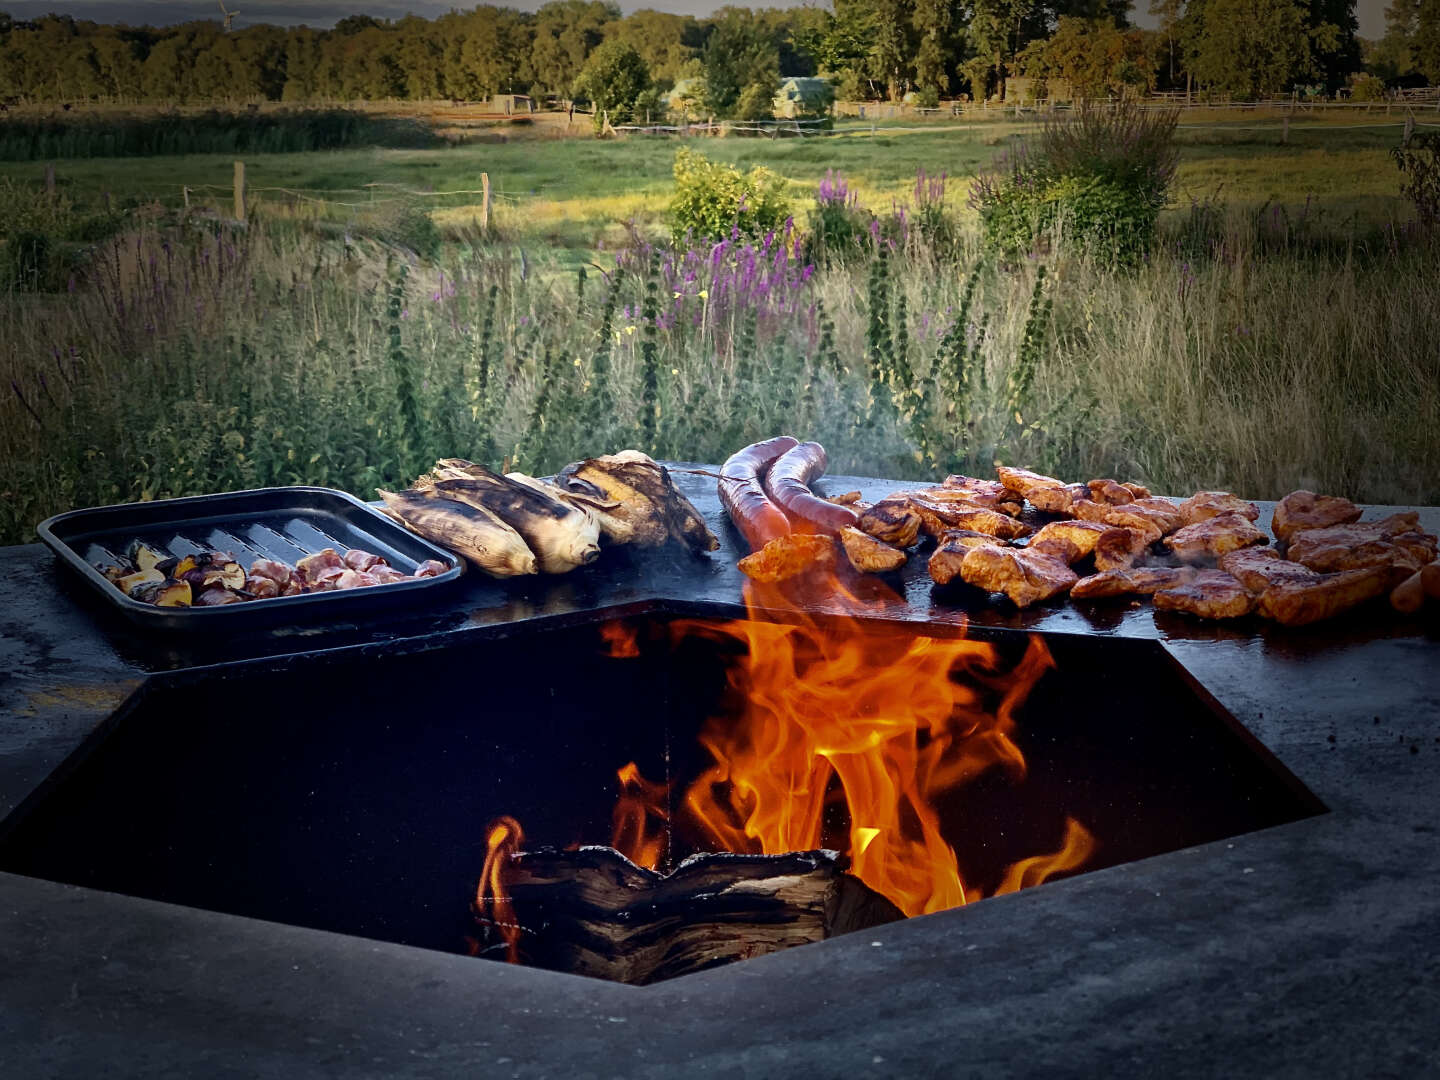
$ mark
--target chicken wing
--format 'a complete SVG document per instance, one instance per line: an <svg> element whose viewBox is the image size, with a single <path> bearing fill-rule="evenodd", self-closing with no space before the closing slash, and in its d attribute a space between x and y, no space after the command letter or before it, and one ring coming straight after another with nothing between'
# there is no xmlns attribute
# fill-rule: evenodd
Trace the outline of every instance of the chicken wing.
<svg viewBox="0 0 1440 1080"><path fill-rule="evenodd" d="M1342 497L1318 495L1307 490L1298 490L1284 497L1275 507L1271 529L1279 540L1287 541L1300 531L1323 528L1355 522L1360 518L1362 510L1348 499Z"/></svg>
<svg viewBox="0 0 1440 1080"><path fill-rule="evenodd" d="M1244 500L1230 493L1217 491L1198 492L1177 507L1186 526L1228 513L1238 513L1253 523L1259 518L1259 509L1255 504Z"/></svg>
<svg viewBox="0 0 1440 1080"><path fill-rule="evenodd" d="M1045 554L1021 549L990 545L971 548L961 564L961 578L968 583L991 592L1001 592L1021 609L1069 590L1079 578L1064 562Z"/></svg>
<svg viewBox="0 0 1440 1080"><path fill-rule="evenodd" d="M1208 619L1238 618L1251 613L1256 607L1257 597L1232 576L1220 570L1202 570L1184 584L1154 593L1154 602L1157 610L1182 612Z"/></svg>
<svg viewBox="0 0 1440 1080"><path fill-rule="evenodd" d="M1232 511L1197 521L1180 529L1165 539L1164 543L1174 555L1186 562L1202 562L1214 560L1227 553L1255 545L1267 543L1269 538L1241 513Z"/></svg>

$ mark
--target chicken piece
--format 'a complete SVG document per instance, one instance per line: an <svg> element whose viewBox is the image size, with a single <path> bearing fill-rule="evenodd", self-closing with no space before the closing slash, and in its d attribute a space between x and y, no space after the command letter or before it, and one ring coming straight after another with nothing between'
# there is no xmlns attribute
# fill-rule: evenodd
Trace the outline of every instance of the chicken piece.
<svg viewBox="0 0 1440 1080"><path fill-rule="evenodd" d="M972 548L981 546L1004 547L1005 543L992 536L966 529L948 530L939 538L939 542L928 563L928 569L931 577L937 584L946 585L959 575L964 558Z"/></svg>
<svg viewBox="0 0 1440 1080"><path fill-rule="evenodd" d="M1152 541L1148 532L1121 526L1107 526L1097 539L1093 553L1096 569L1100 571L1129 568L1146 553Z"/></svg>
<svg viewBox="0 0 1440 1080"><path fill-rule="evenodd" d="M1123 505L1135 501L1136 495L1113 479L1097 479L1089 481L1086 485L1088 496L1092 501L1102 502L1112 505Z"/></svg>
<svg viewBox="0 0 1440 1080"><path fill-rule="evenodd" d="M1233 576L1252 592L1261 593L1273 585L1286 584L1303 584L1317 582L1320 576L1309 568L1281 557L1274 547L1249 547L1223 554L1219 560L1219 568Z"/></svg>
<svg viewBox="0 0 1440 1080"><path fill-rule="evenodd" d="M942 486L917 489L913 492L929 501L944 504L960 504L992 510L1014 517L1019 515L1023 508L1023 501L1016 497L1008 499L999 496L995 493L979 492ZM1002 491L1000 495L1014 496L1014 493Z"/></svg>
<svg viewBox="0 0 1440 1080"><path fill-rule="evenodd" d="M1151 497L1151 491L1145 486L1131 482L1125 482L1119 485L1129 491L1135 499L1143 499Z"/></svg>
<svg viewBox="0 0 1440 1080"><path fill-rule="evenodd" d="M1160 522L1163 532L1168 535L1184 526L1185 522L1183 516L1175 503L1165 498L1150 496L1137 498L1131 503L1123 507L1117 508L1117 512L1141 510L1153 513Z"/></svg>
<svg viewBox="0 0 1440 1080"><path fill-rule="evenodd" d="M1419 531L1418 514L1412 511L1391 515L1381 520L1310 529L1294 534L1287 550L1287 557L1318 572L1337 572L1387 564L1413 571L1435 559L1437 550L1437 537Z"/></svg>
<svg viewBox="0 0 1440 1080"><path fill-rule="evenodd" d="M936 501L917 491L897 493L886 498L880 505L893 502L900 502L921 515L921 529L927 534L935 537L952 528L966 528L996 536L1001 539L1016 539L1027 535L1032 531L1030 527L1002 513L961 501Z"/></svg>
<svg viewBox="0 0 1440 1080"><path fill-rule="evenodd" d="M997 474L1002 486L1019 493L1037 509L1046 512L1060 514L1070 514L1073 503L1078 499L1088 499L1089 489L1083 484L1067 484L1057 479L1025 470L997 465Z"/></svg>
<svg viewBox="0 0 1440 1080"><path fill-rule="evenodd" d="M940 489L928 489L932 496L938 490L954 492L977 505L1014 516L1018 515L1023 508L1023 496L1000 482L953 474L945 478Z"/></svg>
<svg viewBox="0 0 1440 1080"><path fill-rule="evenodd" d="M1208 619L1226 619L1243 617L1255 609L1258 598L1232 576L1220 570L1201 570L1187 583L1155 592L1154 601L1157 610L1181 612Z"/></svg>
<svg viewBox="0 0 1440 1080"><path fill-rule="evenodd" d="M1106 570L1078 581L1071 590L1071 599L1100 599L1136 595L1150 595L1160 590L1176 588L1193 580L1198 571L1193 568L1150 567L1144 568Z"/></svg>
<svg viewBox="0 0 1440 1080"><path fill-rule="evenodd" d="M1268 543L1269 537L1239 512L1228 512L1185 526L1166 538L1164 542L1174 555L1186 562L1202 562L1214 560L1227 553L1255 545Z"/></svg>
<svg viewBox="0 0 1440 1080"><path fill-rule="evenodd" d="M1026 550L1047 555L1064 563L1069 567L1082 560L1084 556L1078 544L1072 539L1061 536L1053 536L1041 541L1033 541L1026 545Z"/></svg>
<svg viewBox="0 0 1440 1080"><path fill-rule="evenodd" d="M760 550L741 559L738 564L740 570L755 581L762 583L779 583L815 570L828 570L833 568L835 561L835 542L828 536L801 534L790 534L771 541Z"/></svg>
<svg viewBox="0 0 1440 1080"><path fill-rule="evenodd" d="M1079 559L1093 554L1101 536L1112 528L1102 522L1075 520L1054 521L1043 526L1030 540L1029 547L1033 549L1038 545L1058 538L1067 540L1079 549Z"/></svg>
<svg viewBox="0 0 1440 1080"><path fill-rule="evenodd" d="M1075 516L1081 520L1095 521L1111 526L1128 528L1142 535L1145 546L1160 540L1166 533L1167 520L1159 514L1132 503L1121 507L1116 507L1088 500L1083 500L1074 504Z"/></svg>
<svg viewBox="0 0 1440 1080"><path fill-rule="evenodd" d="M899 569L908 560L905 552L870 536L857 528L847 526L840 529L839 536L843 549L852 566L862 573L885 573Z"/></svg>
<svg viewBox="0 0 1440 1080"><path fill-rule="evenodd" d="M967 583L991 592L1001 592L1021 609L1067 591L1080 579L1064 562L1045 554L1018 548L983 545L971 549L962 561L960 577Z"/></svg>
<svg viewBox="0 0 1440 1080"><path fill-rule="evenodd" d="M1179 505L1178 509L1186 526L1227 513L1239 513L1251 522L1258 520L1260 511L1256 505L1227 492L1207 491L1197 493Z"/></svg>
<svg viewBox="0 0 1440 1080"><path fill-rule="evenodd" d="M853 506L859 504L862 498L862 493L859 491L852 491L828 497L827 501L840 505L848 505Z"/></svg>
<svg viewBox="0 0 1440 1080"><path fill-rule="evenodd" d="M1280 541L1289 541L1297 532L1357 522L1361 515L1361 509L1348 499L1342 497L1318 495L1307 490L1298 490L1284 497L1275 507L1271 529Z"/></svg>
<svg viewBox="0 0 1440 1080"><path fill-rule="evenodd" d="M875 538L898 548L908 548L917 541L923 520L921 514L903 502L887 502L883 501L861 513L857 524L860 530Z"/></svg>
<svg viewBox="0 0 1440 1080"><path fill-rule="evenodd" d="M1294 580L1276 582L1265 589L1259 597L1258 610L1262 616L1288 626L1298 626L1333 617L1390 591L1393 579L1390 566L1380 565L1371 567L1315 576L1313 581Z"/></svg>
<svg viewBox="0 0 1440 1080"><path fill-rule="evenodd" d="M366 572L378 565L382 566L388 565L383 557L374 554L360 549L350 549L345 554L342 559L345 566L355 571Z"/></svg>
<svg viewBox="0 0 1440 1080"><path fill-rule="evenodd" d="M413 576L417 578L422 578L439 576L447 572L447 568L444 563L434 560L427 560L418 566L414 572Z"/></svg>

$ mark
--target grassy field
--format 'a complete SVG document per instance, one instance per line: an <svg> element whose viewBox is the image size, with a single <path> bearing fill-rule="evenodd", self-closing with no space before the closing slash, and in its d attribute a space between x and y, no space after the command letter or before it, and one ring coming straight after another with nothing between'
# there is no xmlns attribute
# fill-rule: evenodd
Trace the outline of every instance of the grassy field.
<svg viewBox="0 0 1440 1080"><path fill-rule="evenodd" d="M498 228L580 253L614 241L630 219L652 224L661 217L670 190L674 140L632 137L621 142L524 136L432 150L340 150L317 153L253 155L247 159L248 182L261 208L344 223L399 190L438 192L479 190L482 171L492 177ZM1398 192L1398 175L1388 153L1400 136L1400 122L1378 115L1366 126L1363 115L1296 119L1283 146L1279 117L1198 113L1180 131L1181 165L1173 193L1174 214L1183 214L1192 203L1218 197L1233 207L1283 206L1307 212L1334 230L1371 229L1406 220L1413 214ZM762 164L788 177L799 190L813 189L827 168L845 173L866 203L877 209L906 196L919 167L953 176L952 199L962 213L968 181L1014 139L1034 129L1034 123L990 122L965 124L937 119L871 135L868 123L842 123L837 136L808 139L706 139L700 143L708 156L745 167ZM227 207L234 159L227 154L60 162L57 172L61 189L79 201L156 199L171 207L180 204L182 184L195 190L192 199ZM479 197L467 194L423 198L442 227L462 228L476 219ZM43 163L2 163L0 176L37 184L45 171Z"/></svg>
<svg viewBox="0 0 1440 1080"><path fill-rule="evenodd" d="M1440 282L1433 245L1414 236L1387 151L1399 129L1295 121L1285 146L1271 120L1249 118L1218 134L1212 127L1182 130L1181 171L1159 245L1145 265L1117 273L1063 247L1010 266L982 256L965 183L1025 128L934 122L876 136L857 124L824 141L705 139L697 147L718 160L768 165L792 180L800 231L826 169L839 169L881 218L910 202L916 169L950 172L945 238L904 232L893 253L814 262L800 234L779 245L661 246L675 142L532 138L419 151L345 150L246 159L256 209L248 229L174 210L183 183L226 203L232 163L227 156L62 162L57 183L65 206L130 205L113 236L79 244L80 270L47 292L0 292L0 541L25 539L42 516L70 507L281 483L324 483L369 496L377 484L404 484L436 456L456 454L541 473L582 455L635 445L674 458L717 460L748 440L787 430L825 442L835 470L920 478L1014 462L1075 479L1116 474L1178 495L1212 485L1271 499L1301 485L1375 502L1440 502ZM496 182L498 226L486 236L473 229L474 198L402 199L395 191L476 189L482 169ZM0 167L0 186L56 215L37 193L43 165ZM406 229L428 224L429 209L445 235L430 259L405 251Z"/></svg>

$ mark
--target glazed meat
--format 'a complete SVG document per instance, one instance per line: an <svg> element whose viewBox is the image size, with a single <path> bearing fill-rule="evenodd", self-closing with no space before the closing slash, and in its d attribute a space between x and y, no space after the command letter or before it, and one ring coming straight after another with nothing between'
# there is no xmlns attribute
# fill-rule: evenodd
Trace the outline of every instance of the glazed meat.
<svg viewBox="0 0 1440 1080"><path fill-rule="evenodd" d="M1119 485L1129 491L1136 500L1150 498L1152 493L1148 488L1136 483L1130 482L1125 482Z"/></svg>
<svg viewBox="0 0 1440 1080"><path fill-rule="evenodd" d="M1069 565L1074 565L1085 557L1079 545L1072 539L1062 536L1055 535L1043 540L1033 540L1026 546L1026 550L1036 553L1042 553Z"/></svg>
<svg viewBox="0 0 1440 1080"><path fill-rule="evenodd" d="M1078 499L1088 499L1089 489L1083 484L1068 485L1058 479L1020 469L997 465L997 474L1002 485L1011 490L1018 492L1037 509L1047 512L1061 514L1070 514L1073 503Z"/></svg>
<svg viewBox="0 0 1440 1080"><path fill-rule="evenodd" d="M1256 505L1227 492L1208 491L1197 493L1181 504L1178 509L1186 526L1228 513L1238 513L1251 522L1258 520L1260 511Z"/></svg>
<svg viewBox="0 0 1440 1080"><path fill-rule="evenodd" d="M831 537L811 534L789 534L770 541L759 550L739 560L738 568L754 581L771 584L788 580L816 570L832 569L835 561L835 543Z"/></svg>
<svg viewBox="0 0 1440 1080"><path fill-rule="evenodd" d="M1075 584L1070 594L1073 599L1098 599L1137 595L1151 595L1162 589L1172 589L1191 581L1198 572L1192 568L1172 568L1152 567L1144 568L1107 570L1082 579Z"/></svg>
<svg viewBox="0 0 1440 1080"><path fill-rule="evenodd" d="M1108 525L1132 529L1142 534L1147 545L1178 529L1181 525L1181 520L1175 508L1167 503L1168 511L1148 504L1154 502L1164 503L1164 500L1138 500L1122 506L1117 506L1086 500L1074 504L1075 515L1082 520L1098 521Z"/></svg>
<svg viewBox="0 0 1440 1080"><path fill-rule="evenodd" d="M1023 497L1000 482L953 474L946 477L939 489L925 489L933 498L941 492L953 493L955 497L963 498L978 506L999 511L1013 516L1018 514L1022 508Z"/></svg>
<svg viewBox="0 0 1440 1080"><path fill-rule="evenodd" d="M1287 541L1300 531L1330 527L1359 521L1362 511L1354 503L1343 497L1318 495L1307 490L1299 490L1284 497L1277 505L1273 516L1272 529L1278 540Z"/></svg>
<svg viewBox="0 0 1440 1080"><path fill-rule="evenodd" d="M1112 505L1123 505L1135 501L1137 496L1128 488L1112 479L1098 479L1087 482L1088 496L1092 501L1105 503Z"/></svg>
<svg viewBox="0 0 1440 1080"><path fill-rule="evenodd" d="M909 548L917 541L923 520L921 514L903 502L882 502L862 512L857 524L859 529L878 540L899 548Z"/></svg>
<svg viewBox="0 0 1440 1080"><path fill-rule="evenodd" d="M1306 584L1318 581L1321 576L1309 568L1281 557L1274 547L1247 547L1224 554L1219 558L1219 568L1237 579L1251 592L1262 593L1272 585L1289 584Z"/></svg>
<svg viewBox="0 0 1440 1080"><path fill-rule="evenodd" d="M863 573L881 573L894 571L902 567L908 558L904 551L876 539L857 528L843 527L838 534L847 557L855 569Z"/></svg>
<svg viewBox="0 0 1440 1080"><path fill-rule="evenodd" d="M937 584L946 585L959 576L964 558L972 548L981 546L1004 547L1004 543L993 536L965 529L948 530L939 538L939 542L928 563L928 569L931 577Z"/></svg>
<svg viewBox="0 0 1440 1080"><path fill-rule="evenodd" d="M1102 522L1077 520L1064 520L1047 523L1033 536L1029 544L1031 548L1055 539L1067 540L1078 548L1080 559L1093 554L1101 537L1113 528Z"/></svg>
<svg viewBox="0 0 1440 1080"><path fill-rule="evenodd" d="M1273 583L1260 595L1258 609L1261 615L1288 626L1303 625L1333 617L1389 591L1393 578L1390 566L1380 565L1367 568L1314 576L1313 581L1294 580Z"/></svg>
<svg viewBox="0 0 1440 1080"><path fill-rule="evenodd" d="M1162 590L1153 594L1156 610L1181 612L1208 619L1225 619L1245 616L1255 610L1257 598L1231 575L1219 570L1198 571L1190 581L1172 588Z"/></svg>
<svg viewBox="0 0 1440 1080"><path fill-rule="evenodd" d="M1107 526L1097 539L1093 554L1097 571L1102 571L1132 567L1147 551L1151 542L1148 533L1121 526Z"/></svg>
<svg viewBox="0 0 1440 1080"><path fill-rule="evenodd" d="M1226 512L1185 526L1166 538L1164 542L1174 555L1186 562L1202 562L1214 560L1227 553L1255 545L1268 543L1269 537L1239 512Z"/></svg>
<svg viewBox="0 0 1440 1080"><path fill-rule="evenodd" d="M1335 572L1387 565L1414 570L1436 558L1437 537L1420 531L1417 512L1393 514L1381 520L1308 529L1293 535L1287 553L1288 558L1318 572Z"/></svg>
<svg viewBox="0 0 1440 1080"><path fill-rule="evenodd" d="M902 492L886 497L877 507L888 504L899 503L918 513L921 518L921 529L928 535L937 537L948 529L963 528L986 533L1002 539L1015 539L1029 534L1032 530L1027 526L1003 513L959 501L939 501L929 498L923 492Z"/></svg>
<svg viewBox="0 0 1440 1080"><path fill-rule="evenodd" d="M978 546L970 550L961 564L961 578L968 583L991 592L1002 592L1018 607L1023 608L1068 591L1079 578L1066 564L1050 556L1022 549L994 546Z"/></svg>

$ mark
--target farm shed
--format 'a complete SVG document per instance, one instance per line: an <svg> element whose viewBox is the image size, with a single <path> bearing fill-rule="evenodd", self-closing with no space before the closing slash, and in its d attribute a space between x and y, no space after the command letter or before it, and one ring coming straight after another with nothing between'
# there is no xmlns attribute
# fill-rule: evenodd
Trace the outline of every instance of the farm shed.
<svg viewBox="0 0 1440 1080"><path fill-rule="evenodd" d="M825 114L834 99L834 93L829 80L823 77L793 77L784 81L774 97L774 111L777 116L788 118L800 116Z"/></svg>
<svg viewBox="0 0 1440 1080"><path fill-rule="evenodd" d="M535 111L533 100L529 95L519 94L496 94L490 99L493 111L511 115L517 113L531 113Z"/></svg>

